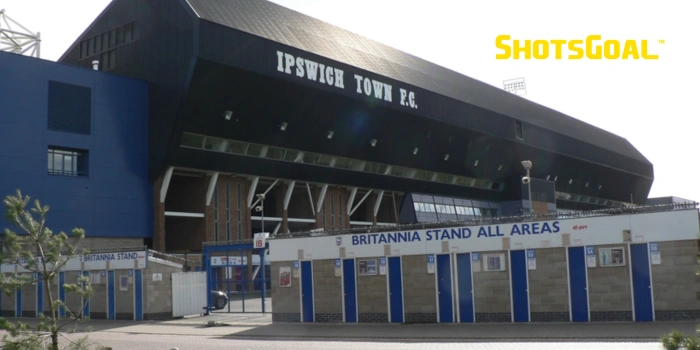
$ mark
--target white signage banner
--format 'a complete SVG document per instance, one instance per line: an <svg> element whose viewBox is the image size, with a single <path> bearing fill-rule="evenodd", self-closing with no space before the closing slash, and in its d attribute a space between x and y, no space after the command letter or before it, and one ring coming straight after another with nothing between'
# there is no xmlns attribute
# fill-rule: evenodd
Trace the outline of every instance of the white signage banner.
<svg viewBox="0 0 700 350"><path fill-rule="evenodd" d="M129 252L90 253L84 256L78 256L68 260L60 271L75 271L129 269L143 269L147 267L147 251L132 251ZM4 273L19 272L28 272L20 266L22 262L18 265L14 264L1 264L0 272ZM42 260L37 257L37 261Z"/></svg>
<svg viewBox="0 0 700 350"><path fill-rule="evenodd" d="M247 256L240 257L242 256L216 257L210 257L211 266L243 266L247 265Z"/></svg>

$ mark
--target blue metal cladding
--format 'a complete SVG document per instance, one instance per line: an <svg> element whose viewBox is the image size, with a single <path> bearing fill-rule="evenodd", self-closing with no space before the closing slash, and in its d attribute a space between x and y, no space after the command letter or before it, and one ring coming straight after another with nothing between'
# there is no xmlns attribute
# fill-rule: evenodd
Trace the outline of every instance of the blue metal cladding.
<svg viewBox="0 0 700 350"><path fill-rule="evenodd" d="M635 321L639 322L654 321L654 314L652 300L652 294L650 272L648 246L645 242L642 244L631 244L631 262L633 282Z"/></svg>
<svg viewBox="0 0 700 350"><path fill-rule="evenodd" d="M302 316L302 322L314 322L314 309L313 282L312 263L309 261L301 261L301 268L302 286L301 284L302 292L302 307L303 311Z"/></svg>
<svg viewBox="0 0 700 350"><path fill-rule="evenodd" d="M390 323L404 323L403 295L402 272L401 257L389 257L388 260L389 279L390 309Z"/></svg>
<svg viewBox="0 0 700 350"><path fill-rule="evenodd" d="M472 277L471 273L472 269L471 264L471 253L465 253L456 255L457 262L457 266L459 298L459 317L461 323L467 323L474 322L474 314L473 291Z"/></svg>
<svg viewBox="0 0 700 350"><path fill-rule="evenodd" d="M512 297L513 309L513 318L515 322L529 322L529 305L527 273L527 264L525 250L510 251L511 267Z"/></svg>
<svg viewBox="0 0 700 350"><path fill-rule="evenodd" d="M569 269L569 273L570 289L571 293L570 297L572 321L577 322L589 322L587 278L586 271L587 267L585 251L585 247L568 247L569 261L568 260Z"/></svg>
<svg viewBox="0 0 700 350"><path fill-rule="evenodd" d="M440 317L439 322L444 323L449 323L454 322L454 316L452 288L452 283L450 259L450 255L437 255L437 279L438 287L439 317Z"/></svg>
<svg viewBox="0 0 700 350"><path fill-rule="evenodd" d="M355 263L354 259L345 259L342 261L343 275L344 295L345 315L345 322L358 322L357 307L356 285L355 274Z"/></svg>
<svg viewBox="0 0 700 350"><path fill-rule="evenodd" d="M25 194L50 206L47 225L55 232L63 231L69 233L75 226L85 229L87 237L123 237L146 238L152 237L153 217L152 202L153 196L152 185L148 179L148 85L143 82L97 71L65 65L4 52L0 52L0 155L0 194L3 198L19 189ZM91 107L90 135L48 129L49 91L50 81L79 86L90 90ZM87 151L88 170L86 176L48 175L48 150L49 146ZM15 229L3 216L0 226Z"/></svg>

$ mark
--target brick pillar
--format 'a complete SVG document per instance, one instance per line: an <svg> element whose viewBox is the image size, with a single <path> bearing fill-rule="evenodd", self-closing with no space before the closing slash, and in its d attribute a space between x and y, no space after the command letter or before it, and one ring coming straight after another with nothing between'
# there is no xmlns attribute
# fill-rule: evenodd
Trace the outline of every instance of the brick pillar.
<svg viewBox="0 0 700 350"><path fill-rule="evenodd" d="M205 176L203 181L205 182L204 187L204 194L205 198L203 211L205 216L204 221L204 231L202 237L203 241L207 242L215 240L215 204L216 196L213 192L211 202L207 206L206 200L206 196L208 189L212 176ZM218 192L219 200L219 213L221 214L221 198L221 186L217 186L218 187L214 190ZM220 233L220 240L226 240L221 237L221 231ZM221 222L221 215L219 217L219 222ZM224 213L224 222L225 220L225 211ZM225 196L225 188L223 193ZM225 204L225 200L223 203Z"/></svg>
<svg viewBox="0 0 700 350"><path fill-rule="evenodd" d="M160 191L163 181L163 175L160 175L153 185L153 208L154 212L153 245L153 249L157 251L164 252L166 247L165 243L165 204L160 202Z"/></svg>

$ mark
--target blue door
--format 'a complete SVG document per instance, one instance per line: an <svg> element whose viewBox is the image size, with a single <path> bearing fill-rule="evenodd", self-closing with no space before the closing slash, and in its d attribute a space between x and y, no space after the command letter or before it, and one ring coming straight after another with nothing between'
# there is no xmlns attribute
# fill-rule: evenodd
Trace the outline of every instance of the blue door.
<svg viewBox="0 0 700 350"><path fill-rule="evenodd" d="M143 287L142 274L142 270L134 270L134 291L135 311L134 320L143 320Z"/></svg>
<svg viewBox="0 0 700 350"><path fill-rule="evenodd" d="M22 289L16 289L15 294L16 294L16 298L15 303L16 303L15 312L15 317L22 317Z"/></svg>
<svg viewBox="0 0 700 350"><path fill-rule="evenodd" d="M451 267L450 262L451 262L450 255L437 255L437 282L438 286L439 320L440 323L449 323L454 322L453 298L452 287Z"/></svg>
<svg viewBox="0 0 700 350"><path fill-rule="evenodd" d="M302 280L301 284L302 300L302 322L314 322L314 305L313 286L312 263L309 261L301 261L301 276Z"/></svg>
<svg viewBox="0 0 700 350"><path fill-rule="evenodd" d="M43 314L44 294L44 285L41 274L38 274L37 280L36 293L36 317L38 317Z"/></svg>
<svg viewBox="0 0 700 350"><path fill-rule="evenodd" d="M646 321L654 321L654 314L652 300L652 290L650 274L648 246L645 242L644 244L631 244L631 256L634 299L635 321L639 322Z"/></svg>
<svg viewBox="0 0 700 350"><path fill-rule="evenodd" d="M459 322L466 323L474 322L474 308L473 297L471 257L470 253L456 255L457 261L457 280L459 295Z"/></svg>
<svg viewBox="0 0 700 350"><path fill-rule="evenodd" d="M64 288L63 287L65 283L65 276L66 272L59 272L58 291L59 295L59 299L64 303L66 303L66 292ZM59 317L61 318L65 318L66 316L66 308L62 306L59 310Z"/></svg>
<svg viewBox="0 0 700 350"><path fill-rule="evenodd" d="M356 290L355 267L355 263L354 259L344 259L342 262L343 276L345 316L345 322L357 322L357 305Z"/></svg>
<svg viewBox="0 0 700 350"><path fill-rule="evenodd" d="M83 307L83 317L85 317L86 318L90 316L90 300L89 298L87 299L82 299ZM85 279L90 280L90 271L84 271L82 272L84 280ZM82 287L85 288L86 286L86 282L82 282Z"/></svg>
<svg viewBox="0 0 700 350"><path fill-rule="evenodd" d="M403 293L402 274L401 257L388 257L389 272L389 278L390 322L393 323L404 323Z"/></svg>
<svg viewBox="0 0 700 350"><path fill-rule="evenodd" d="M587 267L585 249L584 247L569 247L568 252L569 279L571 295L570 296L571 314L573 322L589 322L589 317L588 295L587 284ZM588 249L593 249L593 247L588 247Z"/></svg>
<svg viewBox="0 0 700 350"><path fill-rule="evenodd" d="M515 322L529 322L529 302L527 272L527 264L525 250L510 251L511 271L512 299L513 311L513 318Z"/></svg>
<svg viewBox="0 0 700 350"><path fill-rule="evenodd" d="M115 272L112 270L108 271L107 298L108 298L107 303L108 304L107 317L109 319L116 319L116 308L115 301L116 303L115 286L116 288L115 281Z"/></svg>

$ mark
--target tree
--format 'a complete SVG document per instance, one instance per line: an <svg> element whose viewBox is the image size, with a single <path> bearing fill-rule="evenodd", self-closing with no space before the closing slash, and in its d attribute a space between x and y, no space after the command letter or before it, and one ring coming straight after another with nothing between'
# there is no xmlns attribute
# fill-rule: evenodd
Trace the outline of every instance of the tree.
<svg viewBox="0 0 700 350"><path fill-rule="evenodd" d="M0 278L0 288L8 295L15 291L42 281L45 288L45 298L48 302L49 310L48 315L42 313L35 327L20 322L14 323L0 317L0 329L6 330L10 334L3 337L4 349L59 349L59 337L63 328L82 320L81 316L87 303L82 303L80 310L70 311L64 302L55 296L51 288L60 271L71 259L79 257L89 252L79 249L79 243L85 236L84 229L74 228L70 237L64 232L55 233L46 226L46 217L49 210L49 206L42 206L38 200L34 200L34 206L29 209L30 197L22 195L21 191L17 190L15 195L7 196L3 202L6 208L6 218L20 229L18 234L6 228L2 250L0 254L0 263L17 265L27 272L23 273L8 273ZM87 278L81 277L77 283L63 285L66 295L73 293L86 300L92 295L92 288ZM68 348L75 349L104 348L99 345L89 343L85 337L76 341L71 341ZM60 309L66 310L66 319L59 318Z"/></svg>

